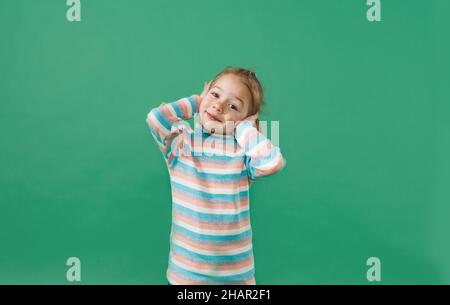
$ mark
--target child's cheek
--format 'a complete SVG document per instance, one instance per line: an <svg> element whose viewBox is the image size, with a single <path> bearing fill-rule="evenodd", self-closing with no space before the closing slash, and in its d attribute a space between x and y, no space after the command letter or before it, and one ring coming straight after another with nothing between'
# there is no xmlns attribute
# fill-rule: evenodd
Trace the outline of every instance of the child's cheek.
<svg viewBox="0 0 450 305"><path fill-rule="evenodd" d="M207 110L209 105L209 101L210 100L206 99L205 100L204 99L200 105L200 106L199 112L203 112L202 113L206 110Z"/></svg>

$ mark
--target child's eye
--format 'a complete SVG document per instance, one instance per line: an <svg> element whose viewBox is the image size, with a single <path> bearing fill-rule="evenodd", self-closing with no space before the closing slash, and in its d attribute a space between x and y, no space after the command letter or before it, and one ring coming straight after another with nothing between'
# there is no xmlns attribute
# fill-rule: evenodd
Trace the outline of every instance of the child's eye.
<svg viewBox="0 0 450 305"><path fill-rule="evenodd" d="M234 109L232 110L237 110L237 107L235 105L231 104L229 104L230 108Z"/></svg>
<svg viewBox="0 0 450 305"><path fill-rule="evenodd" d="M218 98L218 94L214 92L210 93L216 98Z"/></svg>

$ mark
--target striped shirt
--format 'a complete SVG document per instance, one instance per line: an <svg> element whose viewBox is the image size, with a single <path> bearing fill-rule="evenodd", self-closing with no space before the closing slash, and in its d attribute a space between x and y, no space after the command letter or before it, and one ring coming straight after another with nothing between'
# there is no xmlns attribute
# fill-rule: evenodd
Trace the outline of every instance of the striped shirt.
<svg viewBox="0 0 450 305"><path fill-rule="evenodd" d="M279 149L257 130L253 122L243 121L238 124L235 130L235 135L223 135L207 133L198 121L198 111L201 99L197 94L167 104L163 103L158 107L151 110L146 119L147 124L164 157L170 174L172 198L172 224L170 236L170 248L167 272L167 279L172 284L255 284L253 251L249 207L249 188L251 180L270 175L282 169L287 164ZM194 118L194 129L184 120Z"/></svg>

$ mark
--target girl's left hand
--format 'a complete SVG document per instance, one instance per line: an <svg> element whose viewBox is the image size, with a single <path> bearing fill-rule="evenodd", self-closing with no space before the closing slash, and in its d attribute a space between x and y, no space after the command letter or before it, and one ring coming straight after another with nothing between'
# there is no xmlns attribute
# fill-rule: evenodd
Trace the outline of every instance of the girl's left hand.
<svg viewBox="0 0 450 305"><path fill-rule="evenodd" d="M256 113L256 114L249 116L248 117L243 120L246 121L256 122L257 117L258 119L259 112Z"/></svg>
<svg viewBox="0 0 450 305"><path fill-rule="evenodd" d="M234 133L236 132L236 128L238 125L240 123L244 121L249 121L255 123L256 123L256 119L258 119L258 116L259 112L256 113L256 114L249 116L243 120L235 122L234 127Z"/></svg>

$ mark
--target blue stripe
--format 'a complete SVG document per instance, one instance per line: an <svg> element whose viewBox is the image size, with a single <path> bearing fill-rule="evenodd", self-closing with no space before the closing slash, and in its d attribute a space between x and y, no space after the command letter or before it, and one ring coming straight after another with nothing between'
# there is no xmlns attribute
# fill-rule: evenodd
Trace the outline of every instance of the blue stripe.
<svg viewBox="0 0 450 305"><path fill-rule="evenodd" d="M162 115L163 111L161 108L156 108L151 111L153 113L155 117L158 121L162 125L168 130L170 131L171 129L171 125L167 120L166 122L165 118L163 114Z"/></svg>
<svg viewBox="0 0 450 305"><path fill-rule="evenodd" d="M188 99L190 103L192 113L196 113L198 110L197 111L197 106L196 101L194 96L190 96L189 98L188 96Z"/></svg>
<svg viewBox="0 0 450 305"><path fill-rule="evenodd" d="M149 128L152 134L155 138L155 140L161 144L163 144L163 142L162 142L160 137L158 133L151 128L151 127L147 125Z"/></svg>
<svg viewBox="0 0 450 305"><path fill-rule="evenodd" d="M182 103L182 101L179 101L171 103L168 105L171 106L174 111L175 111L178 118L182 118L186 117L184 116L181 108L180 103Z"/></svg>
<svg viewBox="0 0 450 305"><path fill-rule="evenodd" d="M214 214L198 212L178 204L174 201L173 204L173 208L177 210L182 214L188 214L196 217L197 218L208 220L217 221L224 220L222 221L232 222L236 222L240 221L245 220L249 217L249 210L243 211L237 214L232 215L228 214Z"/></svg>
<svg viewBox="0 0 450 305"><path fill-rule="evenodd" d="M251 158L247 158L245 162L246 162L246 166L248 171L248 174L251 179L255 179L257 176L255 172L255 168L252 165L252 160Z"/></svg>
<svg viewBox="0 0 450 305"><path fill-rule="evenodd" d="M188 193L192 195L196 198L209 199L209 203L228 203L233 204L231 203L238 202L242 199L248 198L249 190L242 191L236 194L212 194L204 191L196 190L178 183L172 180L172 187L173 187L182 192ZM225 200L227 202L222 202Z"/></svg>
<svg viewBox="0 0 450 305"><path fill-rule="evenodd" d="M237 242L238 240L247 238L248 236L252 234L252 233L251 229L245 231L241 233L232 235L212 235L200 234L192 231L173 223L172 226L175 230L182 232L181 234L187 235L191 235L195 238L204 240L215 241L235 241Z"/></svg>
<svg viewBox="0 0 450 305"><path fill-rule="evenodd" d="M173 138L170 144L167 148L167 155L171 154L175 147L179 140L179 137L177 136L174 138ZM179 157L177 156L176 156L177 150L175 150L174 156Z"/></svg>
<svg viewBox="0 0 450 305"><path fill-rule="evenodd" d="M179 246L173 243L171 247L174 252L178 252L182 253L187 256L195 258L199 260L207 261L210 263L217 263L223 261L236 261L236 263L243 260L247 259L253 254L252 249L246 251L238 254L232 255L224 255L220 256L210 255L205 255L193 252L189 250Z"/></svg>
<svg viewBox="0 0 450 305"><path fill-rule="evenodd" d="M169 253L174 254L176 254L185 258L194 263L207 264L213 266L227 266L241 263L249 259L254 254L250 254L249 256L238 259L233 260L211 261L206 261L202 259L198 258L194 256L187 256L186 254L178 253L181 251L176 251L172 248L171 252Z"/></svg>

